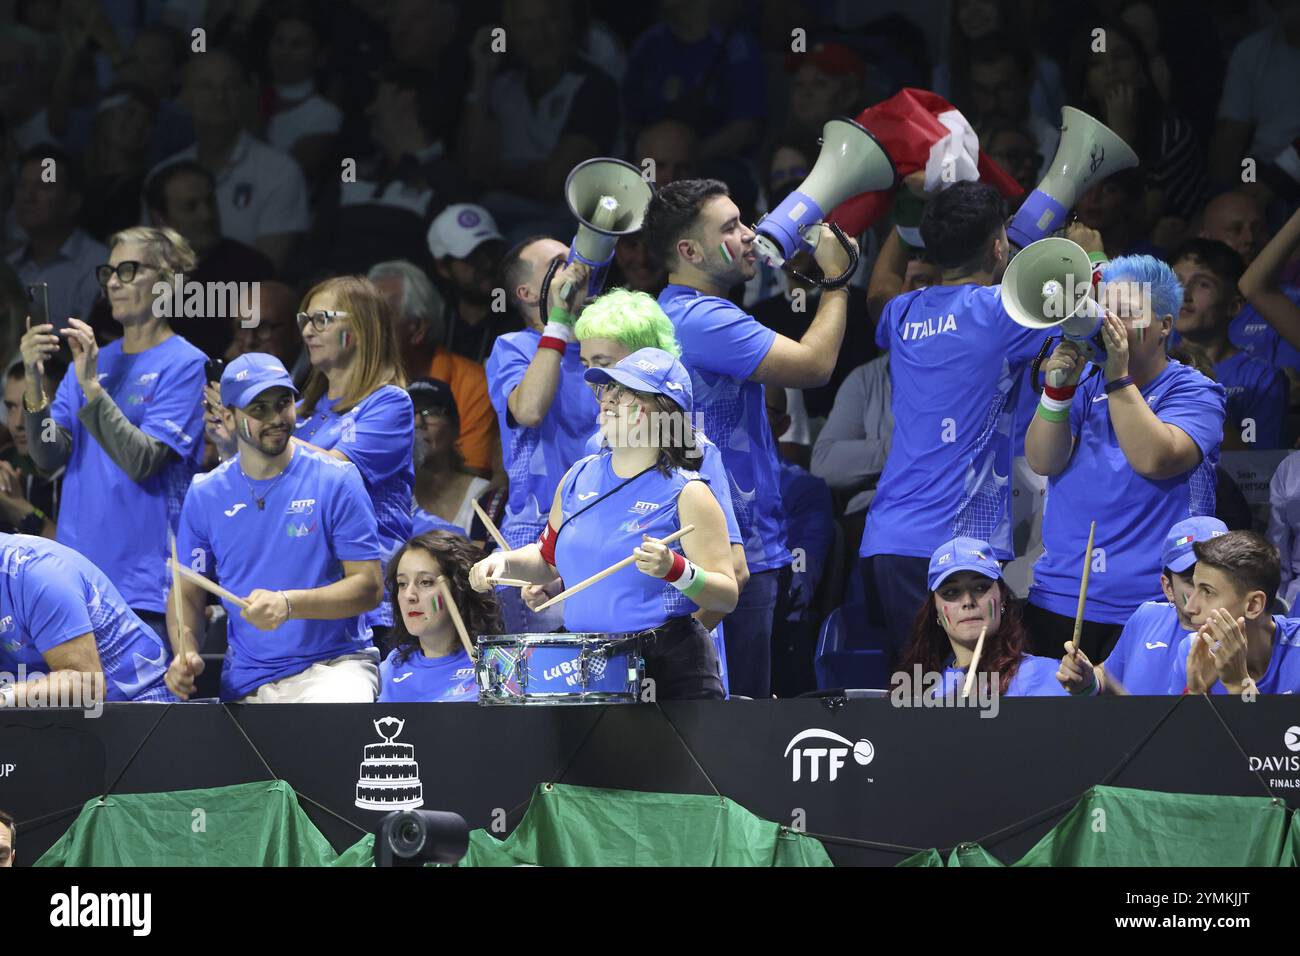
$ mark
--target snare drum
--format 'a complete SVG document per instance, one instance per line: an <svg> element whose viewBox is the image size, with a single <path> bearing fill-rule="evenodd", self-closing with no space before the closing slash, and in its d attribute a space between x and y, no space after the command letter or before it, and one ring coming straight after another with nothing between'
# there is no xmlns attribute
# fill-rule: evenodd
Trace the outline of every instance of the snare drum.
<svg viewBox="0 0 1300 956"><path fill-rule="evenodd" d="M479 637L477 674L480 704L540 704L635 703L639 698L644 668L639 635L577 633L545 633L541 634L487 635Z"/></svg>

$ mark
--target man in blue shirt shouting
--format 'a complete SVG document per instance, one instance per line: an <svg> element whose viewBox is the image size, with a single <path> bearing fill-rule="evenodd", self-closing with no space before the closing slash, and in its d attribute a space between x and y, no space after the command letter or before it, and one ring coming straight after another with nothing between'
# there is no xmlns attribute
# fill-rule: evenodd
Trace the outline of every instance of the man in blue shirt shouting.
<svg viewBox="0 0 1300 956"><path fill-rule="evenodd" d="M364 615L382 600L383 588L376 515L356 465L289 441L294 432L296 387L278 359L264 353L247 353L226 366L220 386L226 428L238 438L238 454L207 474L196 477L183 503L177 547L180 560L202 575L219 576L224 587L248 602L244 609L224 600L229 622L228 645L221 685L221 699L245 702L371 702L379 689L378 656ZM176 597L169 595L167 607L169 633L188 633L187 647L202 629L204 592L190 580L181 580L181 621L177 621ZM166 684L183 699L192 695L204 662L190 651L172 662Z"/></svg>

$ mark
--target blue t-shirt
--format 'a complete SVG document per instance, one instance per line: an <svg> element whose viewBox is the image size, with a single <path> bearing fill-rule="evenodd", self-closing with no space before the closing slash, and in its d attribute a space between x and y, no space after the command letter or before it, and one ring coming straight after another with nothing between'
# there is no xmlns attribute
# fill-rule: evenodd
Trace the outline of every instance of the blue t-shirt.
<svg viewBox="0 0 1300 956"><path fill-rule="evenodd" d="M711 489L730 489L730 483L719 449L701 432L697 430L695 434L696 441L703 453L697 471L709 484ZM730 493L724 493L719 496L715 495L723 512L727 528L729 541L732 545L743 544ZM586 450L588 455L599 455L605 447L599 430L587 443Z"/></svg>
<svg viewBox="0 0 1300 956"><path fill-rule="evenodd" d="M474 664L463 648L450 655L436 658L426 657L419 648L393 649L380 666L380 689L379 702L472 702L477 700L478 693ZM402 650L409 650L410 654L398 660Z"/></svg>
<svg viewBox="0 0 1300 956"><path fill-rule="evenodd" d="M1022 654L1017 670L1003 696L1009 697L1030 696L1067 696L1068 692L1062 687L1056 676L1059 666L1059 660L1026 654ZM966 669L948 666L942 674L942 683L932 692L936 696L948 696L959 695L966 678Z"/></svg>
<svg viewBox="0 0 1300 956"><path fill-rule="evenodd" d="M678 495L688 481L701 478L697 472L676 471L668 478L655 467L630 481L614 474L609 451L580 460L561 481L562 526L556 542L556 569L569 587L630 556L646 535L660 539L679 530ZM632 564L564 601L564 627L571 632L631 632L657 627L673 617L693 614L699 607L670 584L642 573ZM620 485L624 486L603 499L599 498ZM668 547L681 552L679 542Z"/></svg>
<svg viewBox="0 0 1300 956"><path fill-rule="evenodd" d="M199 467L203 451L202 393L205 383L206 356L181 337L174 335L142 353L125 354L120 339L101 349L98 355L99 382L131 423L175 452L156 474L140 482L133 481L109 456L77 418L86 400L73 368L68 369L52 402L51 418L71 433L71 452L63 479L57 540L85 556L111 580L130 607L162 613L170 580L166 566L169 529L174 529L188 484Z"/></svg>
<svg viewBox="0 0 1300 956"><path fill-rule="evenodd" d="M326 450L337 450L346 455L359 471L371 500L378 526L381 559L383 563L412 536L411 505L414 481L413 449L414 435L414 413L411 399L404 390L393 385L382 385L341 416L334 411L335 401L323 396L318 402L313 414L297 423L295 437ZM387 627L393 624L390 602L385 600L367 616L372 625Z"/></svg>
<svg viewBox="0 0 1300 956"><path fill-rule="evenodd" d="M1166 601L1151 601L1142 604L1127 622L1114 648L1104 662L1106 676L1115 678L1131 695L1163 695L1167 693L1171 663L1176 655L1180 643L1187 633L1179 620L1176 608Z"/></svg>
<svg viewBox="0 0 1300 956"><path fill-rule="evenodd" d="M1002 308L998 286L934 286L895 297L887 304L877 327L877 345L891 352L892 409L895 421L892 447L867 517L859 555L893 554L928 558L939 545L961 535L989 542L1000 561L1013 558L1010 499L1013 433L1029 424L1018 420L1011 392L1042 345L1044 333L1017 326Z"/></svg>
<svg viewBox="0 0 1300 956"><path fill-rule="evenodd" d="M311 589L334 583L343 577L342 561L365 561L381 559L373 507L356 465L296 445L287 469L272 479L251 481L242 474L239 455L210 472L196 477L185 500L177 546L180 559L242 598L258 587L270 590ZM222 699L240 699L263 685L303 671L312 664L363 651L372 646L370 628L364 615L340 620L291 619L274 631L261 631L240 616L240 609L224 601L228 617L228 647L222 679ZM264 499L265 509L257 508L253 496Z"/></svg>
<svg viewBox="0 0 1300 956"><path fill-rule="evenodd" d="M598 420L599 409L593 393L584 380L577 342L569 344L562 359L560 379L551 405L538 427L522 427L509 412L508 398L523 378L537 350L542 335L533 328L498 336L486 365L488 392L499 422L503 460L509 479L509 495L500 531L512 549L534 542L545 527L559 482L569 467L584 456L586 442Z"/></svg>
<svg viewBox="0 0 1300 956"><path fill-rule="evenodd" d="M730 491L751 574L782 567L790 563L784 514L780 502L779 458L766 413L764 385L749 380L771 349L777 335L728 300L670 283L659 296L659 303L674 325L682 348L681 362L691 372L695 414L702 417L702 429L718 445L730 483Z"/></svg>
<svg viewBox="0 0 1300 956"><path fill-rule="evenodd" d="M1300 370L1300 353L1277 332L1252 305L1247 302L1229 324L1229 340L1239 348L1275 367L1287 367ZM1284 285L1283 290L1295 305L1300 305L1300 287Z"/></svg>
<svg viewBox="0 0 1300 956"><path fill-rule="evenodd" d="M761 48L755 37L742 30L725 32L714 25L700 40L688 43L677 37L665 23L656 23L636 40L629 54L623 100L628 109L630 122L638 127L669 118L682 118L685 107L689 126L690 110L713 118L714 128L742 119L764 120L768 114L765 87L766 71Z"/></svg>
<svg viewBox="0 0 1300 956"><path fill-rule="evenodd" d="M1257 449L1275 449L1284 447L1286 417L1289 406L1289 381L1284 372L1243 351L1215 364L1213 368L1216 381L1225 387L1227 395L1227 429L1240 433L1243 429L1243 420L1250 419L1254 421L1254 443L1247 446Z"/></svg>
<svg viewBox="0 0 1300 956"><path fill-rule="evenodd" d="M835 539L835 524L832 495L826 482L795 464L782 460L780 466L782 500L787 517L789 533L787 542L793 554L791 589L790 618L798 618L808 610L819 585L827 558Z"/></svg>
<svg viewBox="0 0 1300 956"><path fill-rule="evenodd" d="M1300 620L1273 615L1276 627L1272 652L1266 674L1255 683L1260 694L1291 694L1300 692ZM1167 690L1168 694L1182 694L1186 688L1187 679L1186 662L1195 634L1189 634L1180 642L1176 653L1171 661L1170 676ZM1210 689L1211 694L1228 694L1227 689L1217 679Z"/></svg>
<svg viewBox="0 0 1300 956"><path fill-rule="evenodd" d="M1030 603L1061 615L1075 616L1090 520L1097 520L1085 618L1090 621L1123 625L1143 602L1157 598L1163 543L1170 526L1191 516L1215 514L1215 471L1222 437L1225 396L1223 387L1190 368L1170 359L1165 369L1140 391L1156 417L1185 431L1201 451L1201 462L1185 473L1161 481L1142 477L1129 464L1114 432L1102 375L1094 375L1079 386L1069 411L1069 424L1076 441L1065 470L1050 478L1041 534L1046 548L1034 567L1034 582L1029 595Z"/></svg>
<svg viewBox="0 0 1300 956"><path fill-rule="evenodd" d="M132 611L111 581L89 560L63 545L38 536L0 534L0 671L16 673L17 664L24 664L29 674L50 672L43 653L78 637L92 632L105 677L106 701L176 701L163 680L169 661L169 652L161 637Z"/></svg>
<svg viewBox="0 0 1300 956"><path fill-rule="evenodd" d="M415 504L412 508L411 521L411 537L437 530L449 532L463 537L467 537L465 529L450 523Z"/></svg>

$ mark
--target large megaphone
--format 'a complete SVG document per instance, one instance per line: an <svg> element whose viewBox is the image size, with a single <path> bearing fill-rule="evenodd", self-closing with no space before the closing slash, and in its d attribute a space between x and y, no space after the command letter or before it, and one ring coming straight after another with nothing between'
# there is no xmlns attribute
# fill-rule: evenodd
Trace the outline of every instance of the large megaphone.
<svg viewBox="0 0 1300 956"><path fill-rule="evenodd" d="M824 124L820 152L812 170L800 186L757 224L755 246L758 253L772 265L779 267L801 250L815 248L816 226L843 201L860 193L892 188L897 180L894 164L886 151L868 130L851 119L838 116ZM845 275L821 284L827 285L842 284L856 267L857 257L851 253L851 264ZM851 249L846 240L838 236L847 249Z"/></svg>
<svg viewBox="0 0 1300 956"><path fill-rule="evenodd" d="M1080 110L1067 106L1062 109L1061 138L1048 175L1020 207L1007 230L1009 240L1021 250L1065 225L1067 214L1082 194L1094 184L1121 170L1138 166L1138 155L1119 136L1098 120Z"/></svg>
<svg viewBox="0 0 1300 956"><path fill-rule="evenodd" d="M1041 330L1055 329L1079 346L1093 363L1099 364L1105 361L1104 343L1100 334L1105 312L1094 296L1094 271L1088 253L1073 241L1059 237L1048 237L1033 243L1017 254L1007 267L999 290L1003 308L1017 324L1027 328Z"/></svg>
<svg viewBox="0 0 1300 956"><path fill-rule="evenodd" d="M652 192L651 186L643 179L640 168L621 160L610 158L593 158L576 165L566 178L565 197L569 209L580 223L570 247L566 264L578 259L591 267L586 297L598 296L603 289L618 238L640 230ZM554 263L544 279L540 301L543 323L547 317L547 292L556 267Z"/></svg>

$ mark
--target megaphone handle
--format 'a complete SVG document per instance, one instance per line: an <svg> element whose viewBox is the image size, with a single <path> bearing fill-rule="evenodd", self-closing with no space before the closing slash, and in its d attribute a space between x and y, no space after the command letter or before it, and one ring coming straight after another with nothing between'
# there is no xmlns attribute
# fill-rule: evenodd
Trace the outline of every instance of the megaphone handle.
<svg viewBox="0 0 1300 956"><path fill-rule="evenodd" d="M540 320L543 325L547 324L549 312L548 300L550 285L556 272L560 266L560 259L555 259L549 265L540 286L538 304Z"/></svg>
<svg viewBox="0 0 1300 956"><path fill-rule="evenodd" d="M824 289L837 289L847 285L857 268L860 257L859 252L840 227L834 223L828 223L829 229L845 250L849 257L849 265L839 276L832 278L815 279L805 275L792 268L787 269L791 275L805 283L818 286Z"/></svg>

